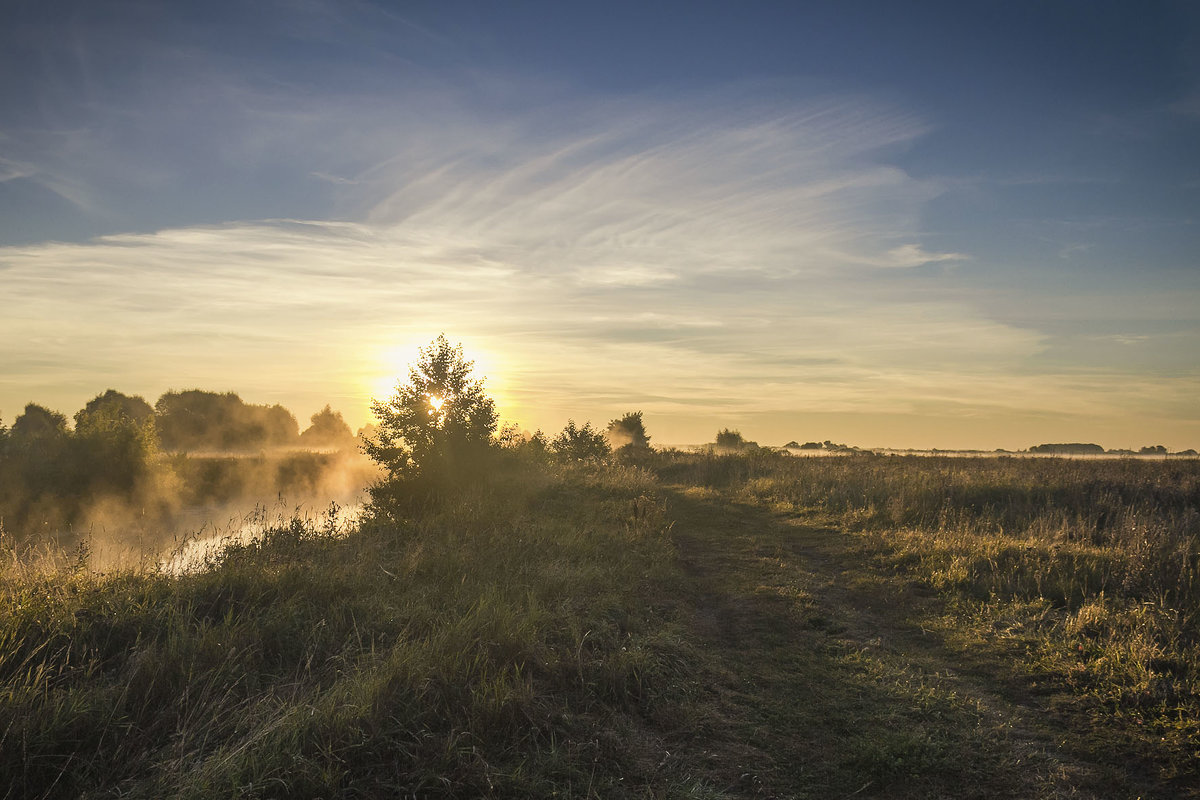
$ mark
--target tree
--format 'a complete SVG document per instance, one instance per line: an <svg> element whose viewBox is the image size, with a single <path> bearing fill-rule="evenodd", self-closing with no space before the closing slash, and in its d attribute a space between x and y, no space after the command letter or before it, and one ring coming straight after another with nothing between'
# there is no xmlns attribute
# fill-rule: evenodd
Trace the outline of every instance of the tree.
<svg viewBox="0 0 1200 800"><path fill-rule="evenodd" d="M613 450L621 451L626 448L637 451L644 451L649 449L650 438L646 433L643 420L643 415L641 411L626 413L622 418L611 420L606 430L608 441Z"/></svg>
<svg viewBox="0 0 1200 800"><path fill-rule="evenodd" d="M117 492L129 497L138 485L147 479L152 470L151 461L157 449L153 408L140 396L131 397L110 389L92 400L75 415L75 431L73 442L75 467L79 490Z"/></svg>
<svg viewBox="0 0 1200 800"><path fill-rule="evenodd" d="M311 416L311 426L300 434L301 443L314 446L347 446L353 443L356 438L340 412L334 411L328 403L324 408Z"/></svg>
<svg viewBox="0 0 1200 800"><path fill-rule="evenodd" d="M592 461L604 459L612 452L604 433L593 429L588 421L581 427L577 427L573 420L569 420L563 430L550 444L551 451L560 459L570 461Z"/></svg>
<svg viewBox="0 0 1200 800"><path fill-rule="evenodd" d="M72 440L65 415L37 404L28 403L22 414L16 417L9 431L5 455L4 488L9 494L35 501L44 496L78 496L73 490L76 482L71 449ZM19 519L23 514L18 512L14 516Z"/></svg>
<svg viewBox="0 0 1200 800"><path fill-rule="evenodd" d="M260 431L264 444L276 446L283 446L294 445L297 441L300 433L298 423L295 417L288 409L281 405L277 404L270 406L263 406L248 405L246 407L254 421L252 425Z"/></svg>
<svg viewBox="0 0 1200 800"><path fill-rule="evenodd" d="M740 450L744 448L746 443L739 431L726 428L718 432L715 439L716 448L724 450Z"/></svg>
<svg viewBox="0 0 1200 800"><path fill-rule="evenodd" d="M154 416L154 408L141 396L128 396L111 388L107 391L88 402L85 407L74 415L76 432L89 428L109 427L123 420L141 426Z"/></svg>
<svg viewBox="0 0 1200 800"><path fill-rule="evenodd" d="M291 412L279 405L268 406L247 404L234 392L219 393L199 390L188 390L183 392L170 391L162 395L155 404L157 430L162 446L169 450L253 450L264 447L294 444L299 436L298 424Z"/></svg>
<svg viewBox="0 0 1200 800"><path fill-rule="evenodd" d="M183 451L228 449L241 444L233 420L239 415L243 405L242 399L232 392L222 393L194 389L182 391L167 391L155 402L156 424L163 449Z"/></svg>
<svg viewBox="0 0 1200 800"><path fill-rule="evenodd" d="M375 502L398 500L405 494L428 496L483 475L490 458L498 417L493 400L484 393L483 381L470 378L474 363L465 359L461 345L451 346L442 333L428 347L420 348L417 363L409 369L409 383L397 386L395 394L388 401L372 400L372 409L378 421L377 435L364 441L363 451L388 471L385 479L371 489Z"/></svg>
<svg viewBox="0 0 1200 800"><path fill-rule="evenodd" d="M30 403L25 406L24 412L15 419L10 432L13 441L24 444L65 439L68 434L66 417L62 414L34 403Z"/></svg>

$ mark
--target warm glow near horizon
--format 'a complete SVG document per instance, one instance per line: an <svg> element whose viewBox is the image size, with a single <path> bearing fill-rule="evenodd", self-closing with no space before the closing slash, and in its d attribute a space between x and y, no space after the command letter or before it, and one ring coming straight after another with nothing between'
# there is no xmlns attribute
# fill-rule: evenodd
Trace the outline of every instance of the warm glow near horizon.
<svg viewBox="0 0 1200 800"><path fill-rule="evenodd" d="M329 403L356 429L370 422L370 400L390 397L421 349L440 333L463 348L506 422L554 434L570 419L598 424L641 409L654 444L701 444L728 426L763 444L826 439L865 447L1017 449L1048 441L1093 441L1110 448L1200 448L1200 147L1200 74L1181 68L1197 15L1181 11L1097 10L1087 36L1066 36L1075 19L1008 7L985 22L971 9L878 8L861 18L831 9L690 10L691 34L643 37L638 31L673 30L670 9L608 8L625 32L591 36L599 11L547 3L529 14L481 3L470 23L435 4L402 19L382 6L315 3L248 25L235 8L198 27L178 10L150 22L119 8L78 4L66 38L61 19L26 9L0 40L0 308L0 423L9 425L29 401L71 414L108 387L153 400L168 388L236 391L250 403L283 403L301 422Z"/></svg>
<svg viewBox="0 0 1200 800"><path fill-rule="evenodd" d="M437 333L422 339L416 339L382 349L372 365L368 365L370 372L362 377L361 383L369 400L385 401L394 395L398 386L408 383L410 370L417 361L420 349L428 347ZM477 379L483 378L487 393L503 409L512 407L505 393L503 380L498 365L504 362L498 356L450 337L452 344L463 346L464 357L473 363L472 375ZM369 401L363 409L346 409L345 415L348 420L362 419L358 427L369 421ZM443 400L438 398L435 408L439 408Z"/></svg>

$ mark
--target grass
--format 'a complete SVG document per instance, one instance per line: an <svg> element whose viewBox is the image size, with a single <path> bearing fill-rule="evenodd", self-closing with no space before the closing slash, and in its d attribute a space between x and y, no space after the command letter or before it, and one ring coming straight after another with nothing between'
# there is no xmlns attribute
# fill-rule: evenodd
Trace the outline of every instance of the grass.
<svg viewBox="0 0 1200 800"><path fill-rule="evenodd" d="M812 562L808 541L801 546L799 535L823 544L835 531L818 528L800 530L780 523L763 510L729 501L725 496L684 488L672 494L671 505L696 617L690 635L707 658L701 666L706 691L691 708L698 737L694 744L715 775L725 774L730 796L818 798L858 795L872 797L1035 797L1003 723L976 698L944 680L935 667L915 661L891 639L900 623L872 616L870 625L859 625L847 612L861 607L865 594L849 595Z"/></svg>
<svg viewBox="0 0 1200 800"><path fill-rule="evenodd" d="M171 576L153 565L97 573L82 549L36 565L9 552L0 579L0 784L7 797L464 797L1195 797L1200 783L1200 461L886 457L790 458L761 452L737 455L662 453L645 456L642 467L599 466L515 470L445 505L341 528L330 520L291 520L253 542L230 545L200 570Z"/></svg>
<svg viewBox="0 0 1200 800"><path fill-rule="evenodd" d="M206 570L176 578L147 569L97 574L80 567L40 573L11 565L0 590L0 772L9 797L377 796L381 792L438 795L620 796L623 786L647 783L639 736L686 665L686 647L653 599L670 581L672 553L652 483L642 472L614 469L597 474L566 472L481 491L405 527L366 524L344 533L296 521L251 544L230 547Z"/></svg>
<svg viewBox="0 0 1200 800"><path fill-rule="evenodd" d="M894 457L858 455L835 459L782 458L759 453L746 457L696 457L660 464L659 473L668 479L702 488L711 496L804 524L821 524L845 533L841 580L911 585L938 598L935 607L922 611L910 596L906 600L912 621L948 643L956 666L975 670L992 686L1047 713L1066 734L1059 743L1065 754L1093 763L1125 765L1109 771L1099 786L1148 789L1155 797L1195 791L1200 775L1200 461Z"/></svg>

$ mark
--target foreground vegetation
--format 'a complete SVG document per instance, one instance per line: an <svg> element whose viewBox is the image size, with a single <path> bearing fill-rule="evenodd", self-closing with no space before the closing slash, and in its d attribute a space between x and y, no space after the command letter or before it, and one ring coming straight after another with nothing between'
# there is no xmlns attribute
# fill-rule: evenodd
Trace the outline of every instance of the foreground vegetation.
<svg viewBox="0 0 1200 800"><path fill-rule="evenodd" d="M1200 776L1197 608L1200 464L1194 461L1086 461L852 456L806 460L755 452L738 455L653 453L638 467L599 463L564 465L511 453L506 468L447 502L375 516L347 531L323 519L282 525L257 543L230 546L187 575L171 576L149 567L97 573L82 560L37 569L8 556L0 592L0 772L9 797L373 796L408 792L421 796L708 797L795 796L957 797L1190 796Z"/></svg>
<svg viewBox="0 0 1200 800"><path fill-rule="evenodd" d="M131 796L136 797L437 795L621 795L621 786L650 783L642 719L666 712L689 657L659 598L672 585L672 558L653 484L644 473L616 468L595 472L547 471L484 487L407 523L367 524L352 532L297 521L250 545L230 547L196 573L174 578L148 569L99 574L81 568L38 574L9 563L0 592L0 775L9 797Z"/></svg>
<svg viewBox="0 0 1200 800"><path fill-rule="evenodd" d="M756 456L677 459L663 463L657 471L666 481L700 488L701 496L767 511L794 528L779 541L800 541L804 525L822 527L825 557L834 538L840 539L837 568L845 585L876 586L875 601L905 603L909 622L944 641L955 670L975 670L990 684L1053 719L1064 750L1090 762L1110 765L1096 791L1144 793L1166 797L1196 790L1200 776L1200 461L1099 461L852 456L820 459ZM871 590L858 598L870 603Z"/></svg>

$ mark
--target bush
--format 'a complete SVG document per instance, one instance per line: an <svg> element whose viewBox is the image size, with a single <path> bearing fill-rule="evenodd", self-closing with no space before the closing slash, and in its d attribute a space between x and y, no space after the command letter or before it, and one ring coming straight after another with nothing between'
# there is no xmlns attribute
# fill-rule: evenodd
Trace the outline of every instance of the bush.
<svg viewBox="0 0 1200 800"><path fill-rule="evenodd" d="M550 450L562 461L596 461L604 459L611 454L611 448L604 433L593 429L588 421L581 427L577 427L573 420L569 420L563 430L550 444Z"/></svg>

